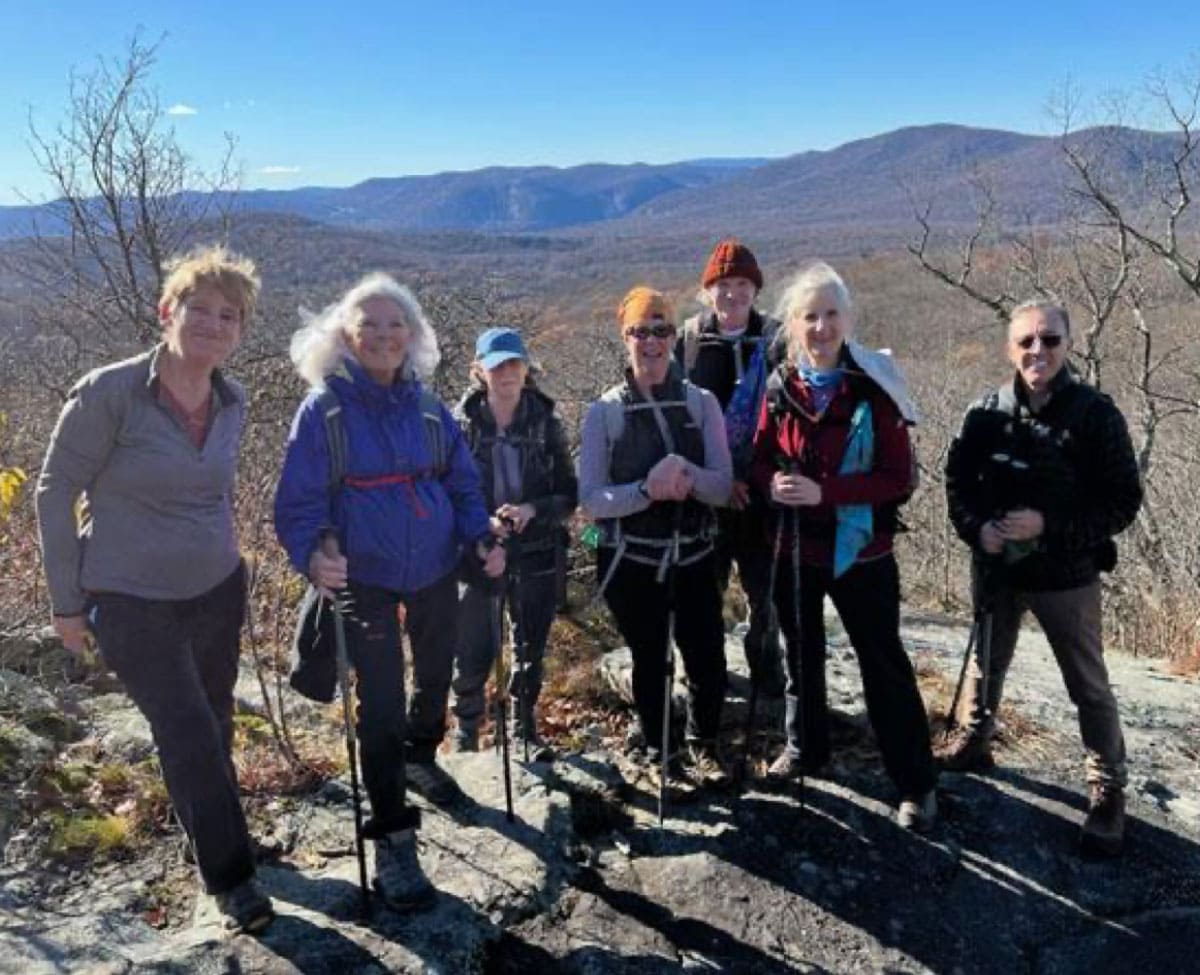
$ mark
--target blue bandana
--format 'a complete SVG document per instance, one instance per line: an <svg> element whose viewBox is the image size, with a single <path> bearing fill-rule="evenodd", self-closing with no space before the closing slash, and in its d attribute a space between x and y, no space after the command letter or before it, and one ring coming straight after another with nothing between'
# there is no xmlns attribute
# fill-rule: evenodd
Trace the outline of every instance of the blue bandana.
<svg viewBox="0 0 1200 975"><path fill-rule="evenodd" d="M841 368L822 370L801 364L798 368L799 378L809 389L813 405L818 413L823 413L836 393L841 383L843 372Z"/></svg>

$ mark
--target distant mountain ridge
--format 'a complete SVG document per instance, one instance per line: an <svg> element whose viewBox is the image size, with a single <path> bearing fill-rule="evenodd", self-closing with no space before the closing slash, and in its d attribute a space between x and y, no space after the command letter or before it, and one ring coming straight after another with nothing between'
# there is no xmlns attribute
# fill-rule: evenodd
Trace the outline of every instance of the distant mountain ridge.
<svg viewBox="0 0 1200 975"><path fill-rule="evenodd" d="M679 190L711 186L767 161L758 157L656 164L589 164L571 167L496 167L423 176L379 177L345 188L308 187L291 190L245 190L236 194L235 209L250 213L283 213L340 226L389 231L434 231L461 230L514 233L543 231L616 219L659 196ZM0 237L23 236L33 214L50 214L47 207L0 207Z"/></svg>
<svg viewBox="0 0 1200 975"><path fill-rule="evenodd" d="M902 227L912 230L914 206L933 200L941 224L973 220L979 192L970 185L971 177L985 178L1010 212L1046 225L1061 220L1067 202L1062 190L1066 172L1059 138L944 124L904 128L821 151L807 151L776 160L755 158L703 159L667 164L592 164L570 167L497 167L424 176L370 179L351 187L245 191L237 194L235 206L245 213L288 214L336 226L390 232L551 233L615 235L737 233L778 238L800 228L835 227L889 236ZM1113 168L1107 176L1129 187L1142 184L1146 167L1165 166L1178 136L1110 127L1072 134L1073 139L1107 139L1126 151L1106 154ZM21 235L38 208L0 207L0 238Z"/></svg>

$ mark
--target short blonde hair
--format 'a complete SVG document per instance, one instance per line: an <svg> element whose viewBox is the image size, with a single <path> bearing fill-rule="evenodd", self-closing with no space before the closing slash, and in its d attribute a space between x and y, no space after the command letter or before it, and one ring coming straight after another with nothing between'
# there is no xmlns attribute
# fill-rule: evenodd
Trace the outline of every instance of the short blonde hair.
<svg viewBox="0 0 1200 975"><path fill-rule="evenodd" d="M819 261L804 268L793 277L786 287L780 298L777 309L777 316L784 324L792 319L809 296L827 287L834 289L839 309L848 312L854 308L849 291L843 279L829 264Z"/></svg>
<svg viewBox="0 0 1200 975"><path fill-rule="evenodd" d="M171 310L184 301L201 285L210 285L218 289L225 298L240 308L243 327L249 322L253 315L261 285L261 281L254 262L217 244L198 247L184 254L172 257L165 264L167 275L162 288L160 307Z"/></svg>

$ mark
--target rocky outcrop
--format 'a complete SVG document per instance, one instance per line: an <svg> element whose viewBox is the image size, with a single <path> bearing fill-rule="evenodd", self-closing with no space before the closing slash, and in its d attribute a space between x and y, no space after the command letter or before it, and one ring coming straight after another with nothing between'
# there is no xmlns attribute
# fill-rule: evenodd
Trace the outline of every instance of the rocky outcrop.
<svg viewBox="0 0 1200 975"><path fill-rule="evenodd" d="M942 821L927 838L907 834L893 822L894 793L882 773L863 709L854 655L831 617L829 669L836 752L828 777L776 791L751 775L741 792L697 793L669 804L660 829L652 780L619 755L619 741L592 734L589 750L548 763L513 763L514 823L506 822L500 760L493 752L445 758L469 798L451 811L423 806L420 858L440 891L433 910L403 917L383 907L361 916L348 787L340 778L306 798L281 798L267 811L261 876L281 915L261 938L221 939L202 900L193 923L154 928L163 889L188 880L177 850L83 874L44 872L11 859L0 874L0 971L295 972L786 972L1087 973L1188 970L1200 928L1200 829L1198 825L1196 683L1137 660L1113 658L1111 668L1126 719L1132 770L1130 843L1123 859L1104 861L1081 859L1075 841L1084 806L1081 757L1074 716L1048 648L1036 633L1024 634L1009 682L998 768L988 775L944 775L939 787ZM910 615L904 627L928 699L945 707L967 632L953 621ZM740 736L746 687L737 639L727 645L734 677L726 723L730 739ZM748 767L753 773L778 744L778 704L764 709L762 745ZM620 659L605 668L620 681Z"/></svg>

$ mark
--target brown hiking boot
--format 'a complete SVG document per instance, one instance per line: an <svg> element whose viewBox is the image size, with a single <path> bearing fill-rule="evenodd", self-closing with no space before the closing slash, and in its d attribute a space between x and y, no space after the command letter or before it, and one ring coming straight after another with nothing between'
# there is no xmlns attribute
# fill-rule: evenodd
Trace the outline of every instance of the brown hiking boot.
<svg viewBox="0 0 1200 975"><path fill-rule="evenodd" d="M1119 787L1094 782L1090 787L1089 808L1081 831L1081 848L1084 853L1108 856L1117 856L1123 848L1126 816L1124 791Z"/></svg>
<svg viewBox="0 0 1200 975"><path fill-rule="evenodd" d="M727 788L731 785L731 777L717 744L712 741L697 741L689 744L687 759L691 776L700 786L719 790Z"/></svg>
<svg viewBox="0 0 1200 975"><path fill-rule="evenodd" d="M940 770L960 772L980 771L992 768L995 764L988 739L966 728L960 727L955 729L933 748L933 755L936 764Z"/></svg>

